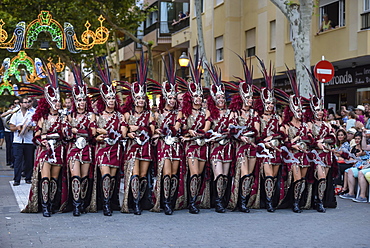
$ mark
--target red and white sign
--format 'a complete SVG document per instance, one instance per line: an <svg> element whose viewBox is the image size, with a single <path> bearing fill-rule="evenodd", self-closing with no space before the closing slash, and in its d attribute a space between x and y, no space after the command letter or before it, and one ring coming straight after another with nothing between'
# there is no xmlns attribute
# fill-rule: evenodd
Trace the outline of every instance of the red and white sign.
<svg viewBox="0 0 370 248"><path fill-rule="evenodd" d="M334 66L329 61L325 60L321 60L315 65L314 70L314 74L315 76L320 82L325 83L329 82L334 76Z"/></svg>

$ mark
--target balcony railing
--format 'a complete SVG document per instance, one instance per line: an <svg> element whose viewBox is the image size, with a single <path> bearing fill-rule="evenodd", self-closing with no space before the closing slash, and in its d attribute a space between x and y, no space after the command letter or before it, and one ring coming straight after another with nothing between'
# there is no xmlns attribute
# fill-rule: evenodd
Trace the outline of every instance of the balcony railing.
<svg viewBox="0 0 370 248"><path fill-rule="evenodd" d="M368 29L370 29L370 12L365 12L367 13L362 13L361 16L362 23L361 30Z"/></svg>
<svg viewBox="0 0 370 248"><path fill-rule="evenodd" d="M180 20L182 21L177 21L176 23L172 23L172 22L168 24L169 33L171 34L183 29L189 27L190 19L188 15L187 17L186 17L182 19Z"/></svg>

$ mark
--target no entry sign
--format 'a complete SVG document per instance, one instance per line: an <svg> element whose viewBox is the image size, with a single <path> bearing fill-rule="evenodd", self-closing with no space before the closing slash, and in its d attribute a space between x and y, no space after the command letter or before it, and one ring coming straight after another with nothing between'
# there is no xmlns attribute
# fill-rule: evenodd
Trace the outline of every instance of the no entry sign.
<svg viewBox="0 0 370 248"><path fill-rule="evenodd" d="M314 74L315 76L320 82L325 83L329 82L333 77L334 75L334 69L333 64L326 60L321 60L315 65L314 70Z"/></svg>

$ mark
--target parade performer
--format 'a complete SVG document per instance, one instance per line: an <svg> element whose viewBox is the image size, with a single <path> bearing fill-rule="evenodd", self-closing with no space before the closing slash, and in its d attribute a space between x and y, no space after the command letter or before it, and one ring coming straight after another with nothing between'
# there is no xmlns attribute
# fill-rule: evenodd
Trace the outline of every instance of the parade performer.
<svg viewBox="0 0 370 248"><path fill-rule="evenodd" d="M334 158L331 146L335 144L335 135L330 124L325 121L324 99L321 93L319 84L316 79L312 76L310 81L315 95L310 95L310 108L306 110L305 115L309 128L314 139L314 143L310 146L314 148L309 155L309 159L314 167L314 175L318 182L316 196L315 205L317 212L326 212L323 201L327 185L327 179L329 170L332 166Z"/></svg>
<svg viewBox="0 0 370 248"><path fill-rule="evenodd" d="M162 85L153 81L155 83L159 86L161 95L159 107L159 111L155 113L155 118L156 127L153 138L157 140L157 156L158 160L157 165L157 173L156 183L154 189L155 204L151 211L159 212L160 210L162 200L163 198L163 207L165 215L171 215L173 212L173 207L176 200L177 192L179 181L178 173L181 157L182 159L182 148L179 141L179 131L181 124L181 115L178 110L176 79L176 69L173 62L173 58L169 54L167 65L165 62L165 58L163 58L167 79Z"/></svg>
<svg viewBox="0 0 370 248"><path fill-rule="evenodd" d="M95 175L97 175L97 166L100 170L101 176L101 183L103 207L103 214L111 217L112 213L111 203L116 196L115 192L117 191L117 172L119 169L121 162L122 147L119 143L122 137L126 132L126 127L123 114L119 111L119 102L115 87L112 83L110 76L108 65L105 59L98 60L98 74L102 83L99 88L101 97L97 101L97 107L98 113L96 117L96 122L97 126L96 131L95 164ZM94 180L94 186L91 205L92 211L97 211L96 202L97 196L94 195L96 184L98 180Z"/></svg>
<svg viewBox="0 0 370 248"><path fill-rule="evenodd" d="M42 211L44 217L50 217L55 210L55 206L64 205L59 201L57 201L56 196L58 189L58 179L61 170L64 164L64 157L65 149L63 145L63 141L64 117L59 114L61 106L57 75L56 70L45 66L48 83L44 88L34 85L29 87L28 91L32 92L34 96L39 95L43 90L45 98L40 99L38 106L32 120L37 124L33 141L37 146L32 185L30 191L28 203L26 207L21 211L27 213L38 212L40 202Z"/></svg>
<svg viewBox="0 0 370 248"><path fill-rule="evenodd" d="M267 86L261 89L260 99L256 104L256 108L259 112L260 128L259 147L257 156L261 165L261 173L260 177L263 181L266 197L266 208L268 212L274 212L275 208L273 205L273 198L278 178L279 167L282 163L281 152L282 141L285 137L285 131L282 123L282 119L276 112L275 106L276 100L274 94L274 76L271 70L271 63L270 66L270 72L268 73L263 61L259 60L265 80L266 85ZM278 189L277 193L280 193Z"/></svg>
<svg viewBox="0 0 370 248"><path fill-rule="evenodd" d="M154 119L151 114L148 97L146 96L147 91L146 87L148 70L147 65L147 61L144 61L144 56L143 52L138 66L137 64L137 82L132 83L131 87L131 94L127 97L126 102L123 108L124 116L125 120L128 125L127 135L129 139L127 141L123 167L124 175L124 183L125 187L124 192L124 198L122 204L121 212L129 213L130 205L133 205L133 210L135 215L140 215L142 210L141 207L141 202L148 187L148 178L147 174L152 158L153 151L150 142L149 142L155 127Z"/></svg>
<svg viewBox="0 0 370 248"><path fill-rule="evenodd" d="M302 105L302 98L299 94L299 88L294 76L289 71L288 74L292 88L294 94L289 96L289 107L287 106L284 111L284 118L283 122L285 127L285 131L287 136L285 145L288 149L284 151L284 161L293 177L293 183L292 187L294 200L293 205L293 212L300 213L302 212L300 205L300 201L304 190L305 190L306 178L305 178L308 168L310 165L307 158L307 154L309 151L307 143L312 142L312 136L308 134L309 130L307 123L303 122Z"/></svg>
<svg viewBox="0 0 370 248"><path fill-rule="evenodd" d="M206 115L206 109L202 108L203 96L203 91L201 83L201 74L202 76L201 68L197 65L202 63L202 59L199 59L199 54L198 51L195 60L196 65L191 58L190 63L191 80L188 84L188 92L184 94L182 111L183 117L183 127L184 131L183 135L183 139L185 150L186 163L190 173L189 192L190 190L189 208L189 212L193 214L199 214L199 209L197 200L202 184L202 175L207 159L206 154L207 148L205 144L204 134L208 131L210 126L209 115ZM206 207L209 207L210 202L209 195L202 197ZM207 194L207 184L205 186L205 194Z"/></svg>
<svg viewBox="0 0 370 248"><path fill-rule="evenodd" d="M209 142L209 160L213 169L215 196L215 211L221 213L226 212L225 205L225 193L227 188L229 171L233 152L229 132L229 127L232 117L230 109L228 109L226 104L225 87L221 80L221 72L213 65L207 66L213 83L210 88L210 95L207 100L208 108L206 115L209 116L209 120L211 124L209 132L211 136L205 141Z"/></svg>
<svg viewBox="0 0 370 248"><path fill-rule="evenodd" d="M85 213L86 203L85 199L86 199L89 187L89 180L88 176L93 157L92 137L96 136L96 130L95 115L92 111L91 101L87 95L87 88L82 75L81 70L74 65L72 68L73 76L74 74L75 83L72 88L72 92L74 103L72 106L72 110L70 115L68 115L67 122L68 133L67 137L68 141L67 152L67 161L69 170L69 174L71 177L71 183L69 188L71 188L73 207L73 216L80 216L81 213Z"/></svg>
<svg viewBox="0 0 370 248"><path fill-rule="evenodd" d="M229 208L234 210L238 207L239 211L248 213L250 212L248 204L254 180L254 171L256 163L256 155L257 147L255 143L255 140L258 135L260 125L257 113L253 108L253 94L257 89L257 87L253 85L253 72L248 66L245 58L239 56L243 65L245 80L240 79L238 90L239 90L239 94L234 96L229 108L233 110L233 121L234 125L231 130L235 139L235 150L236 162L233 175L233 185L231 189L231 196L228 207Z"/></svg>

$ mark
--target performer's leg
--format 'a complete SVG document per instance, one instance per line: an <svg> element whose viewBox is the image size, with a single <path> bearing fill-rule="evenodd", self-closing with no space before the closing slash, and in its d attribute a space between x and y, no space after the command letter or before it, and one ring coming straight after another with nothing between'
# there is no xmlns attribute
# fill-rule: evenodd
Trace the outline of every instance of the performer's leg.
<svg viewBox="0 0 370 248"><path fill-rule="evenodd" d="M171 175L172 173L172 164L170 160L169 159L165 159L163 167L163 171L162 172L163 176L167 175Z"/></svg>
<svg viewBox="0 0 370 248"><path fill-rule="evenodd" d="M164 175L162 183L163 188L164 204L164 213L167 215L172 215L173 211L171 205L170 197L171 183L171 179L169 175Z"/></svg>
<svg viewBox="0 0 370 248"><path fill-rule="evenodd" d="M106 216L112 216L112 213L110 205L110 193L111 183L110 168L107 166L100 166L101 173L102 177L102 185L103 205L103 214Z"/></svg>
<svg viewBox="0 0 370 248"><path fill-rule="evenodd" d="M49 182L50 182L48 177L42 177L40 181L40 196L41 200L42 212L44 217L50 217L51 215L49 211Z"/></svg>
<svg viewBox="0 0 370 248"><path fill-rule="evenodd" d="M85 206L85 198L86 198L89 187L89 185L88 174L90 165L89 163L85 163L81 165L81 203L80 212L82 213L86 213Z"/></svg>
<svg viewBox="0 0 370 248"><path fill-rule="evenodd" d="M130 184L131 188L132 195L134 204L134 214L137 215L141 215L140 200L140 185L139 176L137 175L133 175L131 178Z"/></svg>
<svg viewBox="0 0 370 248"><path fill-rule="evenodd" d="M189 158L188 159L189 168L190 172L190 176L197 175L199 174L199 168L198 161L197 159Z"/></svg>
<svg viewBox="0 0 370 248"><path fill-rule="evenodd" d="M171 181L171 189L170 194L171 200L170 198L171 206L170 204L172 211L173 209L173 207L176 201L175 197L177 196L178 186L179 185L178 182L179 182L177 174L180 162L176 160L177 161L172 161L172 167L171 174L172 172Z"/></svg>
<svg viewBox="0 0 370 248"><path fill-rule="evenodd" d="M222 164L223 165L221 161L212 161L212 166L214 177L214 181L216 181L218 177L218 176L223 174L223 168Z"/></svg>
<svg viewBox="0 0 370 248"><path fill-rule="evenodd" d="M256 162L256 157L249 157L248 160L248 173L246 174L252 174L254 170Z"/></svg>
<svg viewBox="0 0 370 248"><path fill-rule="evenodd" d="M189 207L189 212L193 214L197 214L199 213L199 209L196 205L196 202L199 190L198 183L199 183L198 178L198 174L194 174L190 176L189 190L190 194ZM190 173L192 173L191 171Z"/></svg>
<svg viewBox="0 0 370 248"><path fill-rule="evenodd" d="M272 204L273 193L275 188L275 181L273 177L274 173L274 166L270 163L264 163L263 165L265 177L264 184L265 182L264 189L265 187L266 199L266 208L268 212L274 212L275 210Z"/></svg>
<svg viewBox="0 0 370 248"><path fill-rule="evenodd" d="M300 197L300 193L303 186L303 184L300 167L299 166L298 164L293 164L292 167L293 176L294 180L293 185L293 193L294 199L293 208L293 212L300 213L302 212L299 205Z"/></svg>
<svg viewBox="0 0 370 248"><path fill-rule="evenodd" d="M50 204L49 211L53 214L56 212L55 207L55 197L58 190L58 184L57 182L61 168L60 166L51 166L51 172L50 187L49 197L50 195Z"/></svg>
<svg viewBox="0 0 370 248"><path fill-rule="evenodd" d="M215 211L219 213L225 213L226 211L223 205L223 201L222 201L224 194L223 196L224 190L224 179L223 174L219 173L215 180L214 184L215 188L216 197L215 202ZM221 163L217 166L222 167L222 165Z"/></svg>
<svg viewBox="0 0 370 248"><path fill-rule="evenodd" d="M318 182L316 200L317 200L316 205L317 203L316 208L318 212L326 212L326 210L323 205L323 201L324 195L326 188L326 177L327 173L326 168L325 168L320 165L318 165L317 168L317 174Z"/></svg>
<svg viewBox="0 0 370 248"><path fill-rule="evenodd" d="M150 163L150 161L141 161L139 162L140 170L140 198L141 200L144 196L145 192L147 188L148 182L147 174Z"/></svg>

